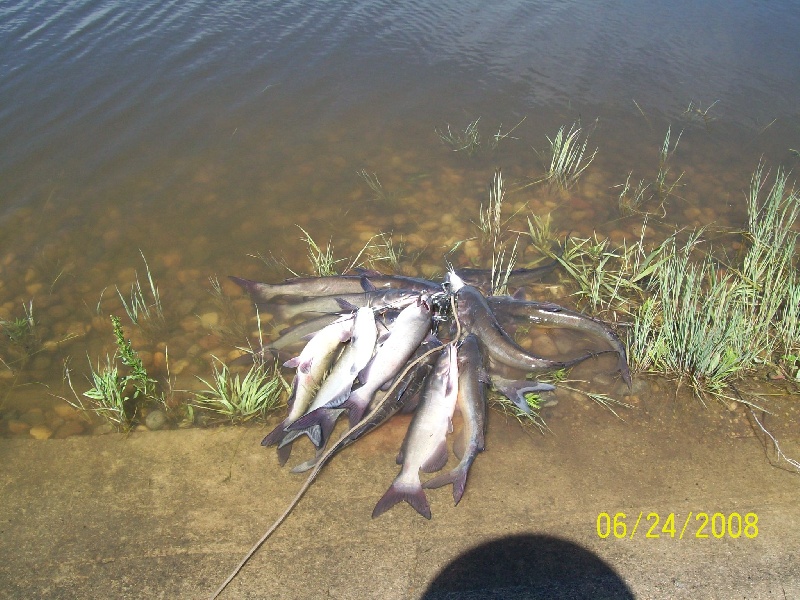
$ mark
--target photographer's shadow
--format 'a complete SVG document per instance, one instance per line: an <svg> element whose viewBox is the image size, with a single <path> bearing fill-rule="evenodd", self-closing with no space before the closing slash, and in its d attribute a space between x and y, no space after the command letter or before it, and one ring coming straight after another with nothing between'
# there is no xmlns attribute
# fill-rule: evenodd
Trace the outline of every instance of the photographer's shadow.
<svg viewBox="0 0 800 600"><path fill-rule="evenodd" d="M431 583L422 598L426 600L531 599L552 599L633 600L635 596L614 569L592 552L572 542L544 535L514 535L487 542L466 552L444 567Z"/></svg>

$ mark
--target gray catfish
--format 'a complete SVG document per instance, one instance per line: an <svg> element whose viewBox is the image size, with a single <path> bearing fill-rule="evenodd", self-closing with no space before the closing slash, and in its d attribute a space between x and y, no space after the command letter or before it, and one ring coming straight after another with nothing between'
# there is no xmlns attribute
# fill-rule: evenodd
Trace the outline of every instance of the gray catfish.
<svg viewBox="0 0 800 600"><path fill-rule="evenodd" d="M418 295L416 302L412 302L400 313L392 326L388 336L378 347L374 356L360 376L363 382L362 386L352 392L348 398L340 407L348 409L351 427L359 421L378 390L388 383L401 371L408 360L430 332L432 324L433 309L426 294Z"/></svg>
<svg viewBox="0 0 800 600"><path fill-rule="evenodd" d="M362 307L356 312L352 335L346 347L317 391L306 414L312 413L317 409L329 403L337 405L345 400L349 396L354 381L359 373L368 363L374 352L377 336L377 331L373 310L368 307ZM307 435L317 448L323 447L333 429L339 414L329 413L321 413L326 417L319 423L306 427L300 419L289 425L287 432L279 445L279 449L302 435Z"/></svg>
<svg viewBox="0 0 800 600"><path fill-rule="evenodd" d="M420 291L440 291L441 285L425 279L395 275L387 275L374 271L365 270L356 275L342 275L315 277L300 277L287 279L277 284L270 284L237 277L229 276L231 280L247 291L256 303L266 303L277 297L290 298L309 298L325 296L336 296L378 289L399 288Z"/></svg>
<svg viewBox="0 0 800 600"><path fill-rule="evenodd" d="M518 300L507 296L487 297L488 304L498 318L509 317L523 318L533 323L549 325L577 330L601 337L619 354L619 369L623 380L630 389L631 379L625 346L611 326L602 321L575 311L562 307L557 304Z"/></svg>
<svg viewBox="0 0 800 600"><path fill-rule="evenodd" d="M419 471L433 472L442 468L447 460L446 434L451 428L451 420L458 392L458 369L455 349L453 344L449 344L439 358L426 390L411 423L398 460L402 462L402 469L387 491L378 502L373 510L372 517L376 518L401 501L409 503L416 511L427 519L431 519L431 511L420 481Z"/></svg>
<svg viewBox="0 0 800 600"><path fill-rule="evenodd" d="M352 315L347 315L329 325L314 335L298 357L286 362L284 366L297 368L289 401L289 409L287 417L271 432L262 440L262 445L267 446L280 442L284 436L285 428L305 413L312 399L342 342L347 341L352 333L354 319ZM287 446L278 453L280 465L284 465L291 451L291 446Z"/></svg>
<svg viewBox="0 0 800 600"><path fill-rule="evenodd" d="M419 292L405 289L386 289L334 296L325 296L308 299L294 304L278 304L271 307L279 318L288 319L304 313L337 313L362 307L367 306L377 309L388 307L405 307L419 297Z"/></svg>
<svg viewBox="0 0 800 600"><path fill-rule="evenodd" d="M490 360L529 372L535 372L547 369L557 369L569 367L594 355L590 354L568 361L558 361L539 357L528 352L519 346L510 338L497 321L486 299L477 288L465 285L455 273L451 272L448 275L448 283L452 292L456 294L457 313L458 319L464 332L476 334L483 350Z"/></svg>
<svg viewBox="0 0 800 600"><path fill-rule="evenodd" d="M457 404L464 422L462 434L454 444L454 452L460 460L457 466L448 472L437 476L423 484L422 488L437 488L449 483L453 483L453 496L455 504L458 504L465 490L467 476L471 465L478 453L485 449L486 391L485 384L482 380L483 362L477 338L474 334L469 334L461 343L458 349L458 389Z"/></svg>
<svg viewBox="0 0 800 600"><path fill-rule="evenodd" d="M371 404L369 412L362 420L336 443L339 449L343 448L382 424L399 411L409 412L409 405L416 406L416 400L423 388L428 376L432 372L436 358L436 353L418 357L419 359L393 387L392 391ZM331 456L320 451L317 456L291 469L294 474L306 471L316 465L322 456ZM440 342L432 337L433 344L440 346Z"/></svg>

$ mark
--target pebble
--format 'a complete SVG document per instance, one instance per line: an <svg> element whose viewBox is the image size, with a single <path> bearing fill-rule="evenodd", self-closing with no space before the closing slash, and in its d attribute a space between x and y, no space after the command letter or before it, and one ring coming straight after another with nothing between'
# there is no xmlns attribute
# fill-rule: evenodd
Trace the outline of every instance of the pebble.
<svg viewBox="0 0 800 600"><path fill-rule="evenodd" d="M557 346L550 337L544 334L541 334L534 337L531 345L531 349L536 355L550 357L558 354L559 350Z"/></svg>
<svg viewBox="0 0 800 600"><path fill-rule="evenodd" d="M557 349L558 353L565 355L569 355L573 353L573 343L568 337L564 336L555 335L550 338Z"/></svg>
<svg viewBox="0 0 800 600"><path fill-rule="evenodd" d="M31 427L28 433L32 437L36 439L41 440L49 439L53 435L53 431L50 428L43 425L36 425L38 426Z"/></svg>
<svg viewBox="0 0 800 600"><path fill-rule="evenodd" d="M37 283L33 283L26 286L26 291L29 296L36 296L42 291L44 287L42 283L38 282Z"/></svg>
<svg viewBox="0 0 800 600"><path fill-rule="evenodd" d="M165 426L167 422L167 418L164 412L157 409L157 410L150 411L145 419L145 424L147 428L151 431L156 431L161 429Z"/></svg>
<svg viewBox="0 0 800 600"><path fill-rule="evenodd" d="M702 213L701 209L697 207L689 207L684 210L683 214L686 219L695 219L699 217Z"/></svg>
<svg viewBox="0 0 800 600"><path fill-rule="evenodd" d="M44 424L46 420L42 409L38 408L34 408L27 411L21 416L21 420L25 421L27 423L31 426L39 426Z"/></svg>
<svg viewBox="0 0 800 600"><path fill-rule="evenodd" d="M30 430L31 426L30 424L23 421L18 420L14 419L15 420L8 420L7 423L8 431L13 434L21 434L26 433Z"/></svg>
<svg viewBox="0 0 800 600"><path fill-rule="evenodd" d="M166 356L164 352L160 351L156 351L153 355L152 363L154 368L158 370L164 369L166 366Z"/></svg>
<svg viewBox="0 0 800 600"><path fill-rule="evenodd" d="M63 439L77 435L80 435L84 433L84 426L80 421L72 420L71 421L67 421L56 430L53 436L54 439Z"/></svg>
<svg viewBox="0 0 800 600"><path fill-rule="evenodd" d="M31 367L33 370L44 371L50 367L51 363L51 357L40 353L33 359L31 363Z"/></svg>
<svg viewBox="0 0 800 600"><path fill-rule="evenodd" d="M112 433L115 431L115 426L109 422L100 424L93 429L93 435L104 435Z"/></svg>

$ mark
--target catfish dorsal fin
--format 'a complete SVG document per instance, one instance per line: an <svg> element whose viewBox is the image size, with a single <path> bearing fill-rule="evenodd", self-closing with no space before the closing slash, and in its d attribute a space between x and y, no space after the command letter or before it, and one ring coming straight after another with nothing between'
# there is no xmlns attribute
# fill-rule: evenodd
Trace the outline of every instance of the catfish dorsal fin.
<svg viewBox="0 0 800 600"><path fill-rule="evenodd" d="M362 274L360 281L363 290L366 292L376 291L377 289L374 284L370 281L366 275Z"/></svg>
<svg viewBox="0 0 800 600"><path fill-rule="evenodd" d="M334 298L343 311L352 312L356 312L359 308L354 305L343 298Z"/></svg>

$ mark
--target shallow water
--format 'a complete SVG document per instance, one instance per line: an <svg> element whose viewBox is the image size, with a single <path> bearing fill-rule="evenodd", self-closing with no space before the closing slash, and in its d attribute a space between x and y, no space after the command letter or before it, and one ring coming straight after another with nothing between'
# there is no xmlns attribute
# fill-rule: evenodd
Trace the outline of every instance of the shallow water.
<svg viewBox="0 0 800 600"><path fill-rule="evenodd" d="M734 228L744 220L744 191L760 159L771 168L796 168L800 116L797 112L800 16L791 2L749 3L512 2L493 8L480 3L299 2L129 3L94 0L59 4L24 0L0 4L0 320L20 318L31 301L41 350L28 361L4 340L0 378L4 410L20 417L36 397L46 418L52 394L65 394L62 364L69 359L79 388L87 362L114 350L108 313L123 314L115 285L126 294L138 273L144 284L143 252L161 293L168 319L166 329L147 338L122 322L156 375L166 374L160 354L167 349L177 389L198 389L194 375L209 375L211 355L227 356L235 346L231 336L210 335L229 322L209 292L208 277L231 274L265 280L279 280L285 272L253 256L282 258L296 271L309 271L299 224L321 244L331 238L337 257L352 256L378 231L391 232L406 245L405 271L429 276L444 269L444 252L476 233L474 222L495 168L500 166L511 191L544 172L543 152L559 127L580 121L599 154L573 190L557 195L539 185L508 193L510 208L552 213L557 230L588 236L594 229L617 240L639 234L641 218L620 219L616 195L630 172L633 180L656 177L659 151L668 127L681 140L670 164L672 174L686 173L655 233L666 235L677 226L713 223ZM442 144L436 130L461 131L478 117L483 149L472 157ZM248 333L256 328L249 303L241 298L232 305ZM378 176L386 194L379 198L356 173L363 169ZM496 149L489 149L490 137L523 121ZM468 255L456 251L449 259L467 265ZM525 227L523 212L509 226Z"/></svg>

